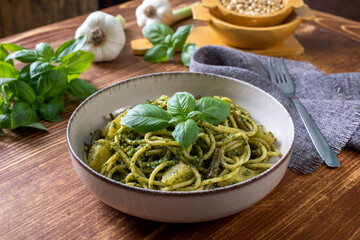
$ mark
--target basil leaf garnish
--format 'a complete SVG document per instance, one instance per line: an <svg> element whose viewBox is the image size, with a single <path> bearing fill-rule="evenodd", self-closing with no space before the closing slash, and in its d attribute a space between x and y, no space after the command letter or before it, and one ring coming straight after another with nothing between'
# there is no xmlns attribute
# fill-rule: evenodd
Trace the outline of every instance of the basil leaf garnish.
<svg viewBox="0 0 360 240"><path fill-rule="evenodd" d="M151 104L140 104L131 109L125 116L121 121L121 125L122 124L140 132L145 132L161 130L169 126L169 122L171 119L171 115L166 111L155 105Z"/></svg>
<svg viewBox="0 0 360 240"><path fill-rule="evenodd" d="M93 53L88 52L81 50L79 50L75 52L63 57L62 62L60 66L62 66L66 68L68 74L78 74L83 72L87 70L90 66L95 56Z"/></svg>
<svg viewBox="0 0 360 240"><path fill-rule="evenodd" d="M146 25L142 30L143 35L154 45L162 43L164 43L166 36L170 35L171 37L173 34L173 32L171 28L165 24L161 23L154 23L152 24Z"/></svg>
<svg viewBox="0 0 360 240"><path fill-rule="evenodd" d="M169 121L169 124L172 124L184 121L186 121L186 117L182 116L184 115L180 115L178 116L177 116L173 118Z"/></svg>
<svg viewBox="0 0 360 240"><path fill-rule="evenodd" d="M95 87L81 79L78 79L81 73L88 69L94 57L94 54L80 50L86 41L86 35L66 42L59 47L55 53L53 48L48 43L40 43L36 45L35 50L26 49L18 45L9 43L0 43L0 130L0 134L3 134L2 128L11 130L21 126L30 127L46 130L44 126L37 122L39 114L44 120L55 121L60 121L59 112L64 111L64 102L62 98L66 91L77 97L84 98L98 90ZM23 67L20 72L13 66L13 58L28 64Z"/></svg>
<svg viewBox="0 0 360 240"><path fill-rule="evenodd" d="M3 128L7 129L11 129L11 115L9 114L0 114L0 131ZM3 133L4 132L0 132L2 135Z"/></svg>
<svg viewBox="0 0 360 240"><path fill-rule="evenodd" d="M153 47L151 48L145 53L144 58L145 61L154 63L163 62L167 60L172 58L177 51L183 51L186 40L193 28L193 25L189 25L181 26L173 33L172 29L168 26L162 23L153 23L145 26L142 30L143 35L153 44ZM195 50L194 45L189 45L191 46L187 47L186 53L182 54L182 60L186 67L189 65L190 58L192 54Z"/></svg>
<svg viewBox="0 0 360 240"><path fill-rule="evenodd" d="M51 100L46 103L44 103L40 104L39 108L39 112L40 116L44 118L46 120L54 122L58 122L62 120L61 119L59 115L59 112L61 112L65 111L64 104L62 97L58 96L51 99Z"/></svg>
<svg viewBox="0 0 360 240"><path fill-rule="evenodd" d="M186 116L189 120L191 118L195 118L196 121L197 117L201 112L199 111L192 111Z"/></svg>
<svg viewBox="0 0 360 240"><path fill-rule="evenodd" d="M121 121L122 124L140 132L146 132L160 130L165 128L172 124L176 125L172 134L175 140L180 143L183 148L187 149L196 139L199 129L195 121L198 119L214 124L220 123L229 116L231 104L227 102L211 97L205 97L196 102L194 97L190 93L184 92L177 92L167 101L167 112L154 104L142 104L135 107L128 112Z"/></svg>
<svg viewBox="0 0 360 240"><path fill-rule="evenodd" d="M16 80L15 80L11 82L10 85L13 89L14 93L18 96L18 98L24 101L29 103L33 103L35 101L36 97L35 93L33 89L30 85L25 82Z"/></svg>
<svg viewBox="0 0 360 240"><path fill-rule="evenodd" d="M59 59L63 58L63 57L79 50L82 48L86 41L87 37L88 36L84 35L72 40L68 41L63 44L57 49L55 53L55 57Z"/></svg>
<svg viewBox="0 0 360 240"><path fill-rule="evenodd" d="M0 43L0 61L5 61L6 57L9 55L8 51L4 48L3 44ZM12 65L13 65L13 61L14 60L11 59L7 60L7 63L11 64Z"/></svg>
<svg viewBox="0 0 360 240"><path fill-rule="evenodd" d="M192 56L196 50L197 49L196 44L186 44L181 54L181 59L184 65L185 66L189 66L190 62Z"/></svg>
<svg viewBox="0 0 360 240"><path fill-rule="evenodd" d="M36 122L34 123L32 123L24 125L24 127L29 127L38 129L42 130L47 131L46 127L41 124L42 123Z"/></svg>
<svg viewBox="0 0 360 240"><path fill-rule="evenodd" d="M49 44L45 43L40 43L36 45L35 49L39 55L43 57L48 60L50 60L54 55L54 50Z"/></svg>
<svg viewBox="0 0 360 240"><path fill-rule="evenodd" d="M190 93L184 92L177 92L168 100L167 105L168 112L174 117L179 116L179 115L186 116L192 111L195 109L195 98Z"/></svg>
<svg viewBox="0 0 360 240"><path fill-rule="evenodd" d="M51 65L49 62L37 61L30 65L30 76L33 78L47 71L51 70L55 68L55 66Z"/></svg>
<svg viewBox="0 0 360 240"><path fill-rule="evenodd" d="M68 91L72 96L80 98L86 98L97 91L97 88L92 85L86 81L76 78L78 79L75 79L71 80L68 86Z"/></svg>
<svg viewBox="0 0 360 240"><path fill-rule="evenodd" d="M195 110L202 112L198 115L199 120L200 119L206 121L212 124L217 124L221 122L228 116L229 116L231 109L230 111L231 104L227 102L211 97L204 97L200 99L196 102Z"/></svg>
<svg viewBox="0 0 360 240"><path fill-rule="evenodd" d="M145 61L155 63L159 62L163 62L167 60L167 49L168 49L167 45L163 44L159 44L154 46L145 53L144 58Z"/></svg>
<svg viewBox="0 0 360 240"><path fill-rule="evenodd" d="M24 50L17 51L10 54L5 58L5 61L7 61L10 59L16 59L24 63L31 63L36 61L38 57L38 55L35 51L27 49L22 49Z"/></svg>
<svg viewBox="0 0 360 240"><path fill-rule="evenodd" d="M5 49L10 51L13 52L19 51L24 49L23 47L16 44L10 43L2 43L2 45Z"/></svg>
<svg viewBox="0 0 360 240"><path fill-rule="evenodd" d="M61 95L62 96L66 91L68 87L67 73L66 72L63 68L56 68L58 69L51 70L44 73L40 75L36 81L36 85L35 90L38 95L41 95L47 97L53 97Z"/></svg>
<svg viewBox="0 0 360 240"><path fill-rule="evenodd" d="M175 48L171 46L172 47L168 47L167 50L167 57L168 59L172 59L173 55L174 57L175 52Z"/></svg>
<svg viewBox="0 0 360 240"><path fill-rule="evenodd" d="M0 78L0 87L3 85L8 84L13 81L17 81L16 80L15 78ZM1 103L1 99L0 97L0 101Z"/></svg>
<svg viewBox="0 0 360 240"><path fill-rule="evenodd" d="M173 44L174 47L179 50L182 50L186 40L193 28L193 25L183 25L185 26L180 26L172 36L172 40Z"/></svg>
<svg viewBox="0 0 360 240"><path fill-rule="evenodd" d="M26 124L34 123L38 121L38 118L36 113L31 107L29 103L19 101L14 103L12 110L11 119L11 129L14 129L18 127L28 125Z"/></svg>
<svg viewBox="0 0 360 240"><path fill-rule="evenodd" d="M197 135L199 131L199 128L194 120L190 119L186 120L177 124L172 134L175 140L180 143L183 148L186 149L196 140Z"/></svg>
<svg viewBox="0 0 360 240"><path fill-rule="evenodd" d="M1 62L0 60L0 77L3 78L17 78L19 74L19 72L10 64L6 62Z"/></svg>

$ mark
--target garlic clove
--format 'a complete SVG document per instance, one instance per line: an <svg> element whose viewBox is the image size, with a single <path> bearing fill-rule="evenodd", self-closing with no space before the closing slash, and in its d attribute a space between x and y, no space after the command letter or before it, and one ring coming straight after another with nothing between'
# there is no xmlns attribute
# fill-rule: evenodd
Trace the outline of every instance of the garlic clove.
<svg viewBox="0 0 360 240"><path fill-rule="evenodd" d="M143 28L144 26L154 22L161 22L170 26L173 22L172 8L170 2L167 0L144 0L142 4L137 7L135 14L137 19L137 23L140 28Z"/></svg>
<svg viewBox="0 0 360 240"><path fill-rule="evenodd" d="M95 54L94 62L109 61L114 60L120 53L125 45L126 39L125 33L123 27L119 21L113 16L109 14L99 11L97 11L90 14L86 19L82 25L76 30L75 37L83 35L87 35L87 40L82 49L91 52Z"/></svg>

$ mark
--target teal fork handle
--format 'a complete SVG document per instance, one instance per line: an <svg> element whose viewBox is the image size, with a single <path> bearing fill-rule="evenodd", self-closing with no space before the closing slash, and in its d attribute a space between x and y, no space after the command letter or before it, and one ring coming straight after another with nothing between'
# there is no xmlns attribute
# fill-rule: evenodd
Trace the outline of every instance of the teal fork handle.
<svg viewBox="0 0 360 240"><path fill-rule="evenodd" d="M297 99L291 99L294 103L309 134L313 143L319 154L325 162L328 167L335 168L341 166L340 162L327 142L314 122L311 117L306 110L301 102Z"/></svg>

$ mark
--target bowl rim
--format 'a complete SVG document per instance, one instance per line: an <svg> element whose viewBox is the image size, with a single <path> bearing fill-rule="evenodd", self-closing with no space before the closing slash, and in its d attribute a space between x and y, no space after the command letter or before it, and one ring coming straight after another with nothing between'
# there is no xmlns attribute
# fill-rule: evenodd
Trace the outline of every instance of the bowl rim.
<svg viewBox="0 0 360 240"><path fill-rule="evenodd" d="M282 14L286 14L290 9L290 14L294 6L289 2L292 0L284 0L282 1L283 5L283 8L273 13L261 15L254 15L242 14L232 10L227 9L221 2L220 0L216 0L217 4L215 8L217 7L222 13L226 12L227 13L230 15L236 16L238 18L258 19L269 19L278 17L284 15Z"/></svg>
<svg viewBox="0 0 360 240"><path fill-rule="evenodd" d="M163 72L141 75L125 79L105 87L99 90L81 102L71 115L68 121L66 131L66 138L69 151L75 161L77 161L81 167L94 176L108 184L112 184L125 190L151 195L163 195L175 197L193 197L201 195L212 195L216 193L221 193L230 191L252 183L258 181L267 176L273 171L285 163L293 149L295 138L295 130L293 121L289 113L283 105L276 99L268 93L261 89L253 85L241 80L225 76L208 73L188 72L174 71L172 72ZM271 167L258 175L244 181L230 185L213 189L192 191L166 191L146 189L127 185L104 176L92 169L79 158L72 147L70 141L70 129L75 116L87 103L98 95L109 90L110 89L128 82L149 77L158 76L175 75L178 74L183 74L196 75L225 78L225 79L242 83L256 89L274 100L286 113L291 123L292 129L291 143L287 152L283 154L281 158Z"/></svg>
<svg viewBox="0 0 360 240"><path fill-rule="evenodd" d="M302 21L301 17L295 12L290 13L285 19L285 20L290 17L294 14L295 16L288 22L279 24L274 26L270 26L252 27L236 25L222 20L211 14L210 10L209 9L210 19L209 21L221 26L221 28L228 27L229 27L236 30L240 30L256 32L267 31L273 31L285 29L293 25L300 24Z"/></svg>

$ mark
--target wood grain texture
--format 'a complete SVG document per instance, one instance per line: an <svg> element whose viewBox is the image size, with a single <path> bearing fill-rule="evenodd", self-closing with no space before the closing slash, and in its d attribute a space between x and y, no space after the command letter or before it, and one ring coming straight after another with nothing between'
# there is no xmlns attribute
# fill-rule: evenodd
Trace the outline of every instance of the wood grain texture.
<svg viewBox="0 0 360 240"><path fill-rule="evenodd" d="M117 211L101 202L87 190L75 174L68 152L66 140L66 124L71 114L81 101L68 96L65 100L67 112L61 114L63 121L58 123L41 122L50 130L46 132L23 128L12 131L6 131L6 135L0 137L0 239L241 239L360 239L360 153L349 149L344 149L339 157L343 167L334 170L321 166L311 175L300 175L288 170L280 184L260 202L242 212L229 217L214 221L194 224L167 224L139 219ZM302 25L294 35L305 48L305 55L293 57L299 60L308 61L328 73L360 71L360 36L348 32L348 29L359 32L360 23L355 22L316 11L317 19ZM141 33L136 25L134 14L139 1L131 1L118 7L113 7L105 10L114 15L121 13L127 21L125 26L127 43L122 53L114 62L94 64L81 76L98 87L102 88L118 81L144 74L169 71L188 71L181 63L179 56L164 64L153 64L144 62L141 57L131 54L130 41L141 37ZM72 38L76 29L87 16L82 16L1 39L1 42L13 42L33 49L38 42L46 42L55 47ZM173 0L174 6L185 1ZM190 19L178 24L193 23Z"/></svg>
<svg viewBox="0 0 360 240"><path fill-rule="evenodd" d="M97 10L99 6L98 0L22 0L1 0L0 15L0 37L7 36L37 27L56 22L77 16Z"/></svg>

